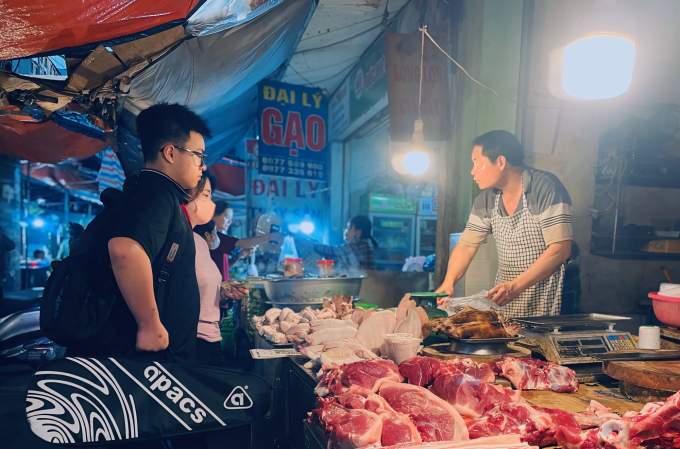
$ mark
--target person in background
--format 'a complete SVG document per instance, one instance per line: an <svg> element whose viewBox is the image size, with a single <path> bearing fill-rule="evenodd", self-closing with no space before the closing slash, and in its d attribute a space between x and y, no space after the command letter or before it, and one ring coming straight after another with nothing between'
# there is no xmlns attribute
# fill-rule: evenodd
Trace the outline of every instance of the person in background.
<svg viewBox="0 0 680 449"><path fill-rule="evenodd" d="M16 247L15 243L5 234L4 229L0 226L0 273L2 282L0 282L0 301L2 301L4 296L3 285L4 281L7 277L9 273L7 261L7 253L15 249Z"/></svg>
<svg viewBox="0 0 680 449"><path fill-rule="evenodd" d="M70 252L70 244L81 237L84 231L84 229L82 225L75 223L69 223L69 234L68 239L64 239L61 243L55 260L62 260L69 256Z"/></svg>
<svg viewBox="0 0 680 449"><path fill-rule="evenodd" d="M358 215L351 218L348 222L344 234L345 245L337 247L322 245L318 244L314 245L314 251L325 258L334 260L335 266L341 270L375 270L374 250L378 245L372 235L372 225L370 219L363 215Z"/></svg>
<svg viewBox="0 0 680 449"><path fill-rule="evenodd" d="M243 249L231 262L235 262L240 258L251 254L255 246L269 242L277 242L282 241L283 237L280 233L272 233L261 236L243 239L238 239L226 234L233 221L233 211L225 201L217 201L215 204L215 213L213 217L215 223L218 239L217 246L210 253L221 274L224 281L228 281L228 273L230 264L229 257L236 247Z"/></svg>
<svg viewBox="0 0 680 449"><path fill-rule="evenodd" d="M220 347L221 337L219 325L220 315L220 303L229 299L242 300L248 293L247 289L240 287L233 287L230 293L221 287L222 277L216 265L210 257L210 248L216 248L220 243L212 219L216 205L212 201L212 176L206 175L191 193L190 200L186 207L189 218L193 226L196 251L196 275L200 296L200 311L197 329L196 360L199 364L220 367L221 363L221 354Z"/></svg>

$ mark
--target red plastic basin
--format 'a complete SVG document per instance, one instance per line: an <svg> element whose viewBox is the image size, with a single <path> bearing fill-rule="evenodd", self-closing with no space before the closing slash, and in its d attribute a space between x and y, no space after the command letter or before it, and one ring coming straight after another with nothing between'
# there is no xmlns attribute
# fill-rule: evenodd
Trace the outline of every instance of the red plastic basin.
<svg viewBox="0 0 680 449"><path fill-rule="evenodd" d="M649 293L649 297L653 300L653 308L657 319L667 325L676 328L680 328L680 298L670 297L660 295L657 293Z"/></svg>

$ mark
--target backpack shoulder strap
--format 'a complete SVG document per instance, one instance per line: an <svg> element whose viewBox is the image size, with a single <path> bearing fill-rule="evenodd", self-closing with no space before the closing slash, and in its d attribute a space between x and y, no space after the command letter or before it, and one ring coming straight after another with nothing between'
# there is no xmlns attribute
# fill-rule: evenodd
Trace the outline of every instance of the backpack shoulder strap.
<svg viewBox="0 0 680 449"><path fill-rule="evenodd" d="M174 261L179 251L182 237L180 233L176 232L172 238L172 243L166 257L161 266L157 280L158 286L157 294L160 301L157 300L157 305L160 319L163 323L163 315L166 287L166 286L172 274Z"/></svg>

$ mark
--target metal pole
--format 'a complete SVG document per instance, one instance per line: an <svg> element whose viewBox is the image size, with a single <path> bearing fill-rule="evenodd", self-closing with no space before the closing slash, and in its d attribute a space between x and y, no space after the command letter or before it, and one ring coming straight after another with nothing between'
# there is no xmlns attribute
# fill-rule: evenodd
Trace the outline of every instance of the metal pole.
<svg viewBox="0 0 680 449"><path fill-rule="evenodd" d="M23 205L23 213L25 226L22 227L22 231L24 243L23 251L24 253L24 267L22 267L22 271L26 271L22 277L22 289L27 289L29 284L28 257L28 211L31 198L30 188L31 188L31 164L30 160L27 164L27 177L25 181L25 201Z"/></svg>

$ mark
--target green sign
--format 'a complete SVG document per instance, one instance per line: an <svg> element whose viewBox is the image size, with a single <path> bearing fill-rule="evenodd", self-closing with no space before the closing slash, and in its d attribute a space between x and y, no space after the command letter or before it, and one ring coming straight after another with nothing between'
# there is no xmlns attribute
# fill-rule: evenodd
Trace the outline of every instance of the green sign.
<svg viewBox="0 0 680 449"><path fill-rule="evenodd" d="M384 37L381 36L367 51L361 58L359 62L350 73L348 78L350 89L349 101L350 103L350 124L365 113L382 98L387 95L387 86L385 50Z"/></svg>
<svg viewBox="0 0 680 449"><path fill-rule="evenodd" d="M380 225L381 227L386 228L398 228L400 229L404 227L404 223L401 221L391 221L381 220Z"/></svg>
<svg viewBox="0 0 680 449"><path fill-rule="evenodd" d="M415 202L404 194L399 196L380 193L368 193L361 196L360 203L361 213L366 215L370 213L388 213L411 214L415 214L416 208Z"/></svg>

